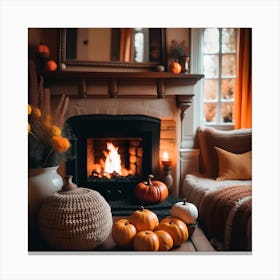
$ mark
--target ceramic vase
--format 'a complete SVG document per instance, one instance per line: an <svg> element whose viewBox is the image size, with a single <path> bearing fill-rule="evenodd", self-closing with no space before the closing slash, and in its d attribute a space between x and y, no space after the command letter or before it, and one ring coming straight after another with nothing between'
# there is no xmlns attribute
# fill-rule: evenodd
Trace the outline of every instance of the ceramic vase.
<svg viewBox="0 0 280 280"><path fill-rule="evenodd" d="M53 167L29 169L28 172L28 226L29 230L37 230L37 221L38 211L40 207L43 200L54 193L61 190L63 185L63 180L61 176L57 172L58 166Z"/></svg>

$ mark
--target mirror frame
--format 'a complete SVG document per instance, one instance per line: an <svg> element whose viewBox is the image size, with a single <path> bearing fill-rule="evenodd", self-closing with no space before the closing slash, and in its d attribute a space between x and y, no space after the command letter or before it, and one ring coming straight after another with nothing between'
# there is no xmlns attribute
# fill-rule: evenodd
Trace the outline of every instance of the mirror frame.
<svg viewBox="0 0 280 280"><path fill-rule="evenodd" d="M66 65L66 67L92 67L117 68L134 68L140 70L154 70L155 66L160 65L166 66L167 61L166 44L166 29L161 27L161 54L162 54L160 63L155 62L143 63L134 62L108 61L89 61L85 60L67 59L66 56L66 28L60 28L59 37L59 63L62 63Z"/></svg>

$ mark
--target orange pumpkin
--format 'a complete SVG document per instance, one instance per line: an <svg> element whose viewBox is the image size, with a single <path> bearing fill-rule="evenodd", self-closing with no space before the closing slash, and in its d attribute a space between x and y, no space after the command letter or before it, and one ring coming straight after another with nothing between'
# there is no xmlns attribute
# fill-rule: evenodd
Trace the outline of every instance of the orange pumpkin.
<svg viewBox="0 0 280 280"><path fill-rule="evenodd" d="M159 246L159 251L169 251L173 246L173 239L169 233L163 230L158 230L154 231L157 236L158 236L160 245Z"/></svg>
<svg viewBox="0 0 280 280"><path fill-rule="evenodd" d="M48 60L46 63L46 69L49 71L55 71L57 68L57 63L53 60Z"/></svg>
<svg viewBox="0 0 280 280"><path fill-rule="evenodd" d="M168 189L166 185L162 182L161 181L151 180L154 176L152 175L148 175L148 181L146 182L141 182L137 184L134 190L134 195L136 199L142 202L149 203L159 203L165 200L168 196Z"/></svg>
<svg viewBox="0 0 280 280"><path fill-rule="evenodd" d="M112 229L112 238L117 245L125 247L128 247L133 244L133 240L137 233L137 231L134 225L130 223L128 219L121 218L115 222L114 223Z"/></svg>
<svg viewBox="0 0 280 280"><path fill-rule="evenodd" d="M47 58L50 56L50 51L49 47L45 44L41 42L37 47L36 50L38 54L42 57Z"/></svg>
<svg viewBox="0 0 280 280"><path fill-rule="evenodd" d="M136 228L137 232L145 230L149 230L153 231L156 226L158 226L159 222L157 215L153 212L147 209L143 209L145 208L142 206L141 206L140 210L137 210L132 213L128 218L129 222L133 224Z"/></svg>
<svg viewBox="0 0 280 280"><path fill-rule="evenodd" d="M174 61L169 65L169 71L173 73L176 73L177 74L181 72L182 68L180 64L178 62Z"/></svg>
<svg viewBox="0 0 280 280"><path fill-rule="evenodd" d="M139 251L158 251L159 249L160 244L158 236L152 231L146 230L138 232L134 239L133 244L134 250Z"/></svg>
<svg viewBox="0 0 280 280"><path fill-rule="evenodd" d="M185 223L181 220L177 218L169 216L160 221L159 225L157 226L155 230L163 230L169 233L171 236L173 240L174 245L177 246L181 245L181 244L187 240L189 236L188 229Z"/></svg>

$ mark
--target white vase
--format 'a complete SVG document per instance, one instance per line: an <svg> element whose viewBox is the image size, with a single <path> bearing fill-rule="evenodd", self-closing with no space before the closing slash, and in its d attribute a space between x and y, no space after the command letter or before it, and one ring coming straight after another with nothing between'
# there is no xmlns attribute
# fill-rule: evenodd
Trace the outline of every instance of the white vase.
<svg viewBox="0 0 280 280"><path fill-rule="evenodd" d="M53 167L29 169L28 172L28 226L30 230L37 230L37 217L39 208L41 205L42 201L55 192L60 191L63 185L63 180L61 176L57 172L58 166Z"/></svg>

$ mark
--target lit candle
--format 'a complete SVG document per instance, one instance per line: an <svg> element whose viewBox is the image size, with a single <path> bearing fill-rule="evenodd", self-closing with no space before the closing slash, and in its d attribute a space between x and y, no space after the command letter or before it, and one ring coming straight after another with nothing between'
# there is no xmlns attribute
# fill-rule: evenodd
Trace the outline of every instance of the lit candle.
<svg viewBox="0 0 280 280"><path fill-rule="evenodd" d="M171 159L169 159L168 151L167 153L166 150L163 154L163 158L162 163L164 167L170 167L172 163Z"/></svg>

